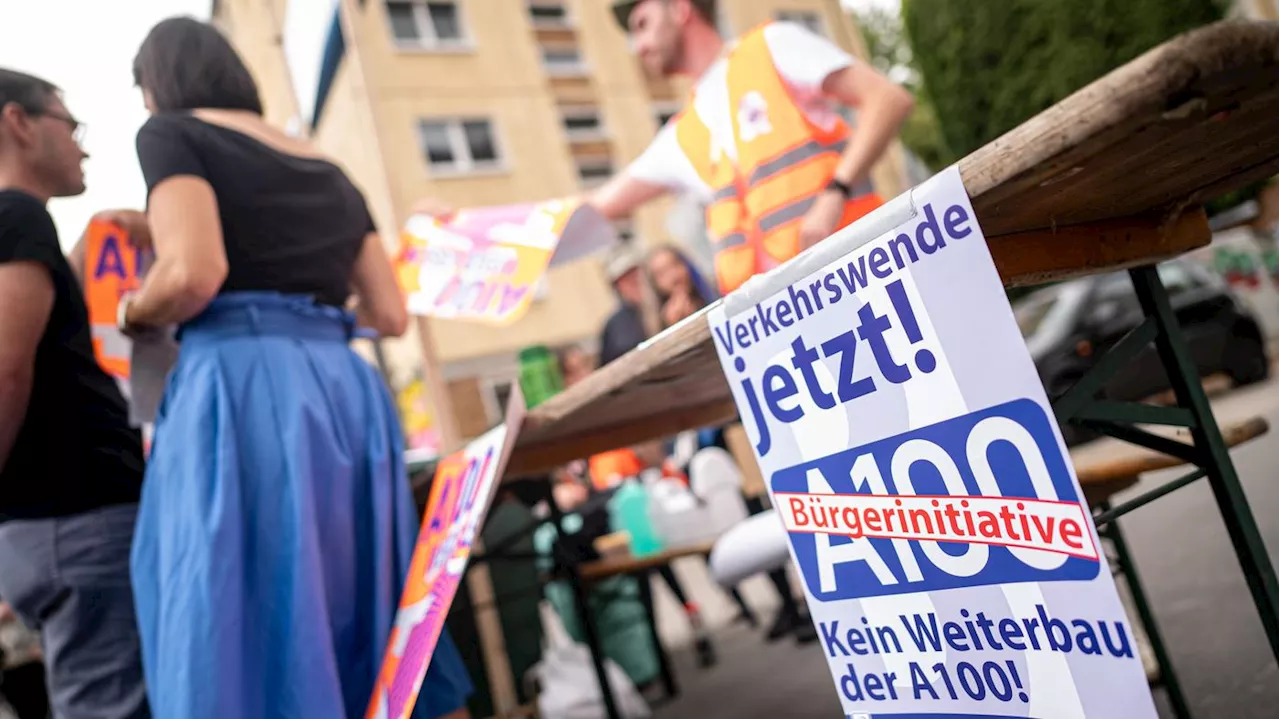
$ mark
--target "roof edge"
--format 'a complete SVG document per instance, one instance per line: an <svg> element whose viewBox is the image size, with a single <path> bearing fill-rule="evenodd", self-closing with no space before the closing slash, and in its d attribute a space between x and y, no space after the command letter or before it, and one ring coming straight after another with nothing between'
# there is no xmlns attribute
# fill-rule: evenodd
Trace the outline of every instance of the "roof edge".
<svg viewBox="0 0 1280 719"><path fill-rule="evenodd" d="M310 125L312 132L317 128L338 70L346 50L344 34L342 28L340 7L335 7L333 19L330 25L323 52Z"/></svg>

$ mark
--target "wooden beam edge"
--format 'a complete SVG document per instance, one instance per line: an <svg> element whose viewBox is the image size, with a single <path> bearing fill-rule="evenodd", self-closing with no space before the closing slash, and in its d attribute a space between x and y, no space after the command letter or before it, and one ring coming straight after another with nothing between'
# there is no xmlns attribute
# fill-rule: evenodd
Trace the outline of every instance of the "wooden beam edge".
<svg viewBox="0 0 1280 719"><path fill-rule="evenodd" d="M1118 219L988 237L988 246L1005 287L1028 286L1153 263L1171 258L1208 244L1212 236L1204 210L1197 208L1182 213L1171 220L1153 215Z"/></svg>
<svg viewBox="0 0 1280 719"><path fill-rule="evenodd" d="M509 460L504 477L509 478L533 476L550 470L574 460L585 458L598 453L632 445L657 438L670 436L685 430L726 423L738 417L737 409L732 399L728 399L690 408L681 408L649 416L637 421L618 424L516 448Z"/></svg>

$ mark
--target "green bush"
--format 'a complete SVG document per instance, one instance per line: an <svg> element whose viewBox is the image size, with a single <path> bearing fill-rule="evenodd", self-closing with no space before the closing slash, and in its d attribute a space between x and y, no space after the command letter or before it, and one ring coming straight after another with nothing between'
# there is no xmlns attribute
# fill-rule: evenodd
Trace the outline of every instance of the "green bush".
<svg viewBox="0 0 1280 719"><path fill-rule="evenodd" d="M936 113L947 149L961 157L975 150L1102 75L1177 34L1220 19L1224 11L1221 0L902 0L902 13L915 64L924 79L922 85Z"/></svg>

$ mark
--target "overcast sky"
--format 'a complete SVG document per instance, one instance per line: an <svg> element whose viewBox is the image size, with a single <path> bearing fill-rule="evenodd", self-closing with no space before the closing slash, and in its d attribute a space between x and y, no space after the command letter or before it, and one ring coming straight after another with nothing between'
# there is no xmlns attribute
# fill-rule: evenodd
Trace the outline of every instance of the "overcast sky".
<svg viewBox="0 0 1280 719"><path fill-rule="evenodd" d="M148 30L157 22L173 15L188 15L207 20L212 0L0 0L0 66L39 75L62 87L69 110L87 125L87 191L79 197L53 200L50 204L64 247L72 246L95 211L121 207L142 208L145 190L134 152L134 136L146 117L139 91L132 86L131 61ZM335 0L292 0L285 28L285 46L294 70L305 117L314 91L319 59ZM896 8L899 0L840 0L848 7L871 5Z"/></svg>

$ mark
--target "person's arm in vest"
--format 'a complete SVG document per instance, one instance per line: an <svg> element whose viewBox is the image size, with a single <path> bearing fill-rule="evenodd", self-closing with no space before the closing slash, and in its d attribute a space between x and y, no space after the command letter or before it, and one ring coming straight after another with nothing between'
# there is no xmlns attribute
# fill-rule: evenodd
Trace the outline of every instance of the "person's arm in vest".
<svg viewBox="0 0 1280 719"><path fill-rule="evenodd" d="M609 220L619 220L630 216L638 209L649 202L669 192L667 187L642 180L629 173L625 172L615 176L587 196L587 202L598 210Z"/></svg>
<svg viewBox="0 0 1280 719"><path fill-rule="evenodd" d="M828 75L822 85L824 95L857 111L857 125L835 171L834 180L851 187L868 178L873 166L883 154L914 107L914 99L911 94L864 62L855 62ZM840 220L847 199L833 187L821 193L801 223L801 242L807 247L831 235Z"/></svg>
<svg viewBox="0 0 1280 719"><path fill-rule="evenodd" d="M700 180L681 147L673 120L661 128L649 146L621 172L599 187L587 194L586 201L611 221L628 217L647 203L666 194L698 190Z"/></svg>

